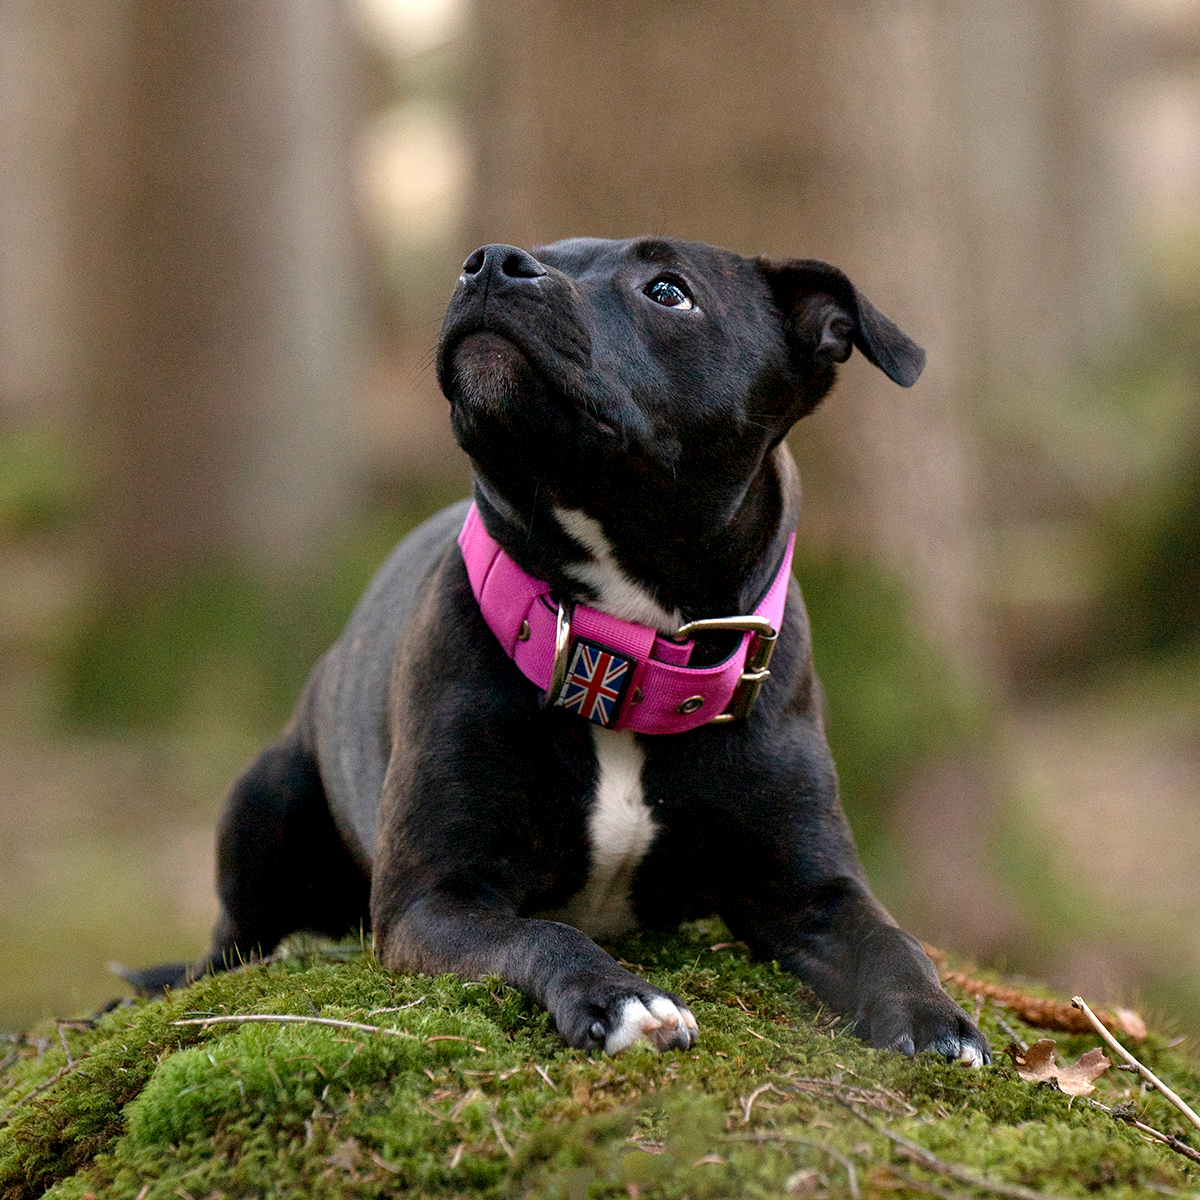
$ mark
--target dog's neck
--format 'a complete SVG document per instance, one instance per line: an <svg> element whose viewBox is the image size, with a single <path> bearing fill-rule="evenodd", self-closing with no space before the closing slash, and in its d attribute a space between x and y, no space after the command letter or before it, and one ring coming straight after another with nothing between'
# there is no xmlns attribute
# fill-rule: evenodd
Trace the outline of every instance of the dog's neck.
<svg viewBox="0 0 1200 1200"><path fill-rule="evenodd" d="M632 520L620 513L593 512L559 503L536 502L536 495L518 507L481 476L476 478L476 499L487 530L528 574L547 581L562 597L584 602L611 615L670 633L687 620L749 612L771 582L797 518L799 506L799 476L785 444L773 449L729 513L728 500L721 511L721 497L708 497L713 514L693 497L681 498L671 509L650 511Z"/></svg>

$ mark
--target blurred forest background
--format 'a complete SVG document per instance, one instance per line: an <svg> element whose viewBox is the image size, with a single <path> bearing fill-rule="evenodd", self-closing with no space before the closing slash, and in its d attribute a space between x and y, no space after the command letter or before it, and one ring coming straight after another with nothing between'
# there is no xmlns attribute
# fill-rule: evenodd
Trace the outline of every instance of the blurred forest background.
<svg viewBox="0 0 1200 1200"><path fill-rule="evenodd" d="M979 960L1200 1026L1200 10L1198 0L479 0L0 0L0 1030L97 1005L122 991L104 961L141 964L199 954L214 916L211 836L224 790L286 715L305 675L391 543L418 519L469 486L429 364L443 308L465 255L478 243L661 232L760 253L832 260L930 353L924 379L903 393L855 357L831 400L793 435L807 491L796 570L809 601L846 800L875 888L908 929Z"/></svg>

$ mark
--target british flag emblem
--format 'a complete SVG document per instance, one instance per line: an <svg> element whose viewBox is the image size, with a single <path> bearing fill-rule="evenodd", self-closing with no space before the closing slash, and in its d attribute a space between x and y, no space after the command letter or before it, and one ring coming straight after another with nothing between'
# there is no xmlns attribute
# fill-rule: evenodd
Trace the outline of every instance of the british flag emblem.
<svg viewBox="0 0 1200 1200"><path fill-rule="evenodd" d="M576 711L599 725L608 726L615 720L624 688L630 675L631 661L603 648L581 640L576 645L568 673L555 704Z"/></svg>

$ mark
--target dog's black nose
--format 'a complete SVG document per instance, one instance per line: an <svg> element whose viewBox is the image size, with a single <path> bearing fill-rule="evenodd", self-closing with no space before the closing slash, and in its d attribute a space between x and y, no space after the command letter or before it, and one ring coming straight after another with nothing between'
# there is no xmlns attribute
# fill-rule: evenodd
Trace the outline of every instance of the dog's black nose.
<svg viewBox="0 0 1200 1200"><path fill-rule="evenodd" d="M488 244L474 251L463 264L463 275L476 277L503 276L512 279L531 279L544 276L547 272L531 254L517 247L501 244Z"/></svg>

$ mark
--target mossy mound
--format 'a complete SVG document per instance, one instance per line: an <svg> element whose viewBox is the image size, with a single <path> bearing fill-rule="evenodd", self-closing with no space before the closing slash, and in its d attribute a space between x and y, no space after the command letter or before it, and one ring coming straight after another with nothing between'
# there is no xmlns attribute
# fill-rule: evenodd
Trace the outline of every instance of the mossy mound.
<svg viewBox="0 0 1200 1200"><path fill-rule="evenodd" d="M1190 1190L1200 1179L1200 1166L1145 1139L1089 1102L1020 1080L1001 1054L995 1067L974 1071L925 1056L915 1060L868 1050L773 965L751 963L715 923L703 921L667 938L639 937L613 948L658 984L689 997L702 1029L698 1048L659 1056L638 1046L613 1059L567 1050L544 1012L500 982L390 975L357 948L312 949L201 982L164 1002L116 1008L87 1029L47 1027L26 1039L26 1056L7 1067L0 1131L0 1197L113 1198L288 1196L383 1196L601 1198L941 1195L985 1195L963 1179L918 1165L897 1137L917 1143L941 1160L996 1182L1064 1196L1131 1197ZM1176 1113L1127 1074L1109 1071L1095 1093L1106 1105L1135 1099L1141 1121L1187 1138ZM296 1014L381 1026L401 1032L387 1035L316 1024L175 1025L179 1019L219 1014ZM1153 1034L1138 1052L1190 1101L1200 1095L1200 1070ZM1001 1019L1036 1041L1005 1012L983 1009L982 1024L997 1049L1008 1041ZM1097 1039L1060 1036L1061 1053L1074 1058Z"/></svg>

